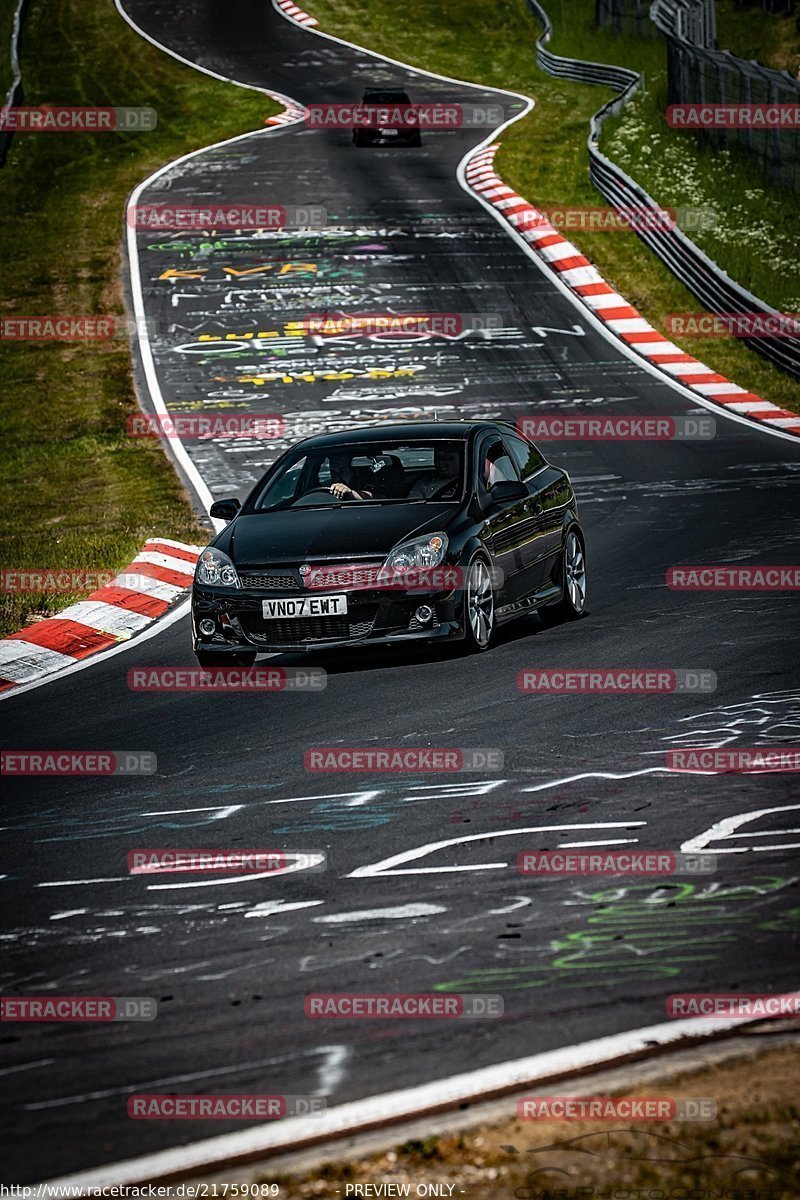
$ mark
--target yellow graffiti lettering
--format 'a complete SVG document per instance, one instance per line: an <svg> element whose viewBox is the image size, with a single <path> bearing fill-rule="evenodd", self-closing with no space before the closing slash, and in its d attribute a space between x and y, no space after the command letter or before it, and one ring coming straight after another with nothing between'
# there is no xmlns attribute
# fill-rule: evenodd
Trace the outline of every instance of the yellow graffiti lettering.
<svg viewBox="0 0 800 1200"><path fill-rule="evenodd" d="M293 383L300 382L309 383L335 381L346 381L357 378L366 379L390 378L404 376L412 376L417 372L413 369L404 368L392 371L371 370L359 374L347 371L339 372L285 374L267 373L258 375L216 376L212 377L214 382L227 383L250 384L257 386L262 386L267 383Z"/></svg>
<svg viewBox="0 0 800 1200"><path fill-rule="evenodd" d="M159 276L159 280L164 280L176 278L203 278L205 275L205 271L185 271L170 268Z"/></svg>

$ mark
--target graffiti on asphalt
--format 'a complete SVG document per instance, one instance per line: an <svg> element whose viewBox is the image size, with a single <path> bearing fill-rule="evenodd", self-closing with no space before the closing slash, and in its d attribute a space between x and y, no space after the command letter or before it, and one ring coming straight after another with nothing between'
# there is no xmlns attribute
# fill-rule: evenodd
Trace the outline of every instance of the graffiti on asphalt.
<svg viewBox="0 0 800 1200"><path fill-rule="evenodd" d="M796 878L764 875L745 885L674 883L614 885L586 893L576 903L588 903L595 909L582 928L562 934L549 942L550 961L478 969L435 985L439 991L477 990L521 990L556 986L560 989L585 987L588 983L610 985L650 978L671 978L681 974L687 965L715 962L724 948L739 941L742 929L795 934L800 926L800 907L792 907L766 917L760 911L769 899L797 882Z"/></svg>

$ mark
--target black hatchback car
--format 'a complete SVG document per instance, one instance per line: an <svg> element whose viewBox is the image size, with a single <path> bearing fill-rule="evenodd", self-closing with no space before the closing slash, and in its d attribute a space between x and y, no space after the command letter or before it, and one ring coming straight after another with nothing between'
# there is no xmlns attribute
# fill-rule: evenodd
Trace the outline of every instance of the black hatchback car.
<svg viewBox="0 0 800 1200"><path fill-rule="evenodd" d="M210 515L230 522L200 555L194 581L192 604L194 649L202 665L251 663L258 652L279 652L398 643L419 639L465 639L469 650L486 651L499 624L540 608L547 617L574 618L584 613L586 590L585 545L572 486L565 471L548 463L538 449L504 422L476 421L393 425L307 438L282 454L241 504L236 498L215 501Z"/></svg>
<svg viewBox="0 0 800 1200"><path fill-rule="evenodd" d="M364 117L354 124L352 139L355 146L394 145L421 146L421 136L418 128L409 123L409 111L411 103L408 95L403 89L383 87L366 89L363 94L362 105L365 110Z"/></svg>

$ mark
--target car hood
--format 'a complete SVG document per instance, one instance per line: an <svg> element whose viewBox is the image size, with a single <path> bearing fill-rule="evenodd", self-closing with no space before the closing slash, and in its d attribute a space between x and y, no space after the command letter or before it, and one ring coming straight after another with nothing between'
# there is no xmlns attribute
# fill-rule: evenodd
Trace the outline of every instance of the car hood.
<svg viewBox="0 0 800 1200"><path fill-rule="evenodd" d="M402 504L378 506L351 504L334 508L282 510L277 512L239 515L218 536L212 543L229 555L237 566L316 561L341 561L353 558L382 558L398 543L412 536L441 529L457 510L451 503Z"/></svg>

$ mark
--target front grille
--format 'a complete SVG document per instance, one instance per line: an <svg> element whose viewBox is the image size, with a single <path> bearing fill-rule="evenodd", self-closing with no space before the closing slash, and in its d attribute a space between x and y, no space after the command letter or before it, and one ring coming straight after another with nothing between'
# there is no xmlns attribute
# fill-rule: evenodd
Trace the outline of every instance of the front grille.
<svg viewBox="0 0 800 1200"><path fill-rule="evenodd" d="M301 591L300 586L292 574L277 575L273 574L244 573L239 576L243 588L249 588L261 590L288 590Z"/></svg>
<svg viewBox="0 0 800 1200"><path fill-rule="evenodd" d="M240 620L249 638L256 644L271 645L299 645L305 643L346 640L365 636L370 633L374 624L375 612L373 607L370 613L360 612L361 620L349 620L347 616L265 620L256 614L240 614Z"/></svg>
<svg viewBox="0 0 800 1200"><path fill-rule="evenodd" d="M416 631L426 629L435 629L440 627L440 621L434 610L434 615L431 621L424 624L418 621L416 615L412 615L408 627L410 631Z"/></svg>
<svg viewBox="0 0 800 1200"><path fill-rule="evenodd" d="M351 622L349 626L349 638L355 638L365 636L372 630L374 620L357 622Z"/></svg>

